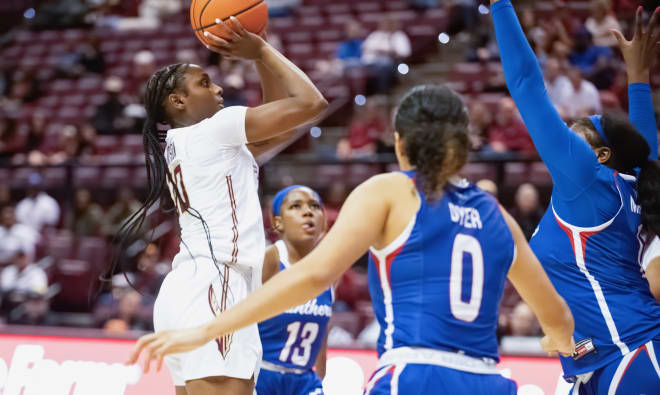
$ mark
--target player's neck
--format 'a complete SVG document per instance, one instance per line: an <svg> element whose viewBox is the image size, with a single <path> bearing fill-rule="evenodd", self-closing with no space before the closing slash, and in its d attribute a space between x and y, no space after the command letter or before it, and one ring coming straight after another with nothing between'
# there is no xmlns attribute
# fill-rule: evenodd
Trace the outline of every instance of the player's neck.
<svg viewBox="0 0 660 395"><path fill-rule="evenodd" d="M287 247L288 253L289 264L294 264L301 259L311 252L317 243L313 240L309 241L295 243L289 240L283 240Z"/></svg>

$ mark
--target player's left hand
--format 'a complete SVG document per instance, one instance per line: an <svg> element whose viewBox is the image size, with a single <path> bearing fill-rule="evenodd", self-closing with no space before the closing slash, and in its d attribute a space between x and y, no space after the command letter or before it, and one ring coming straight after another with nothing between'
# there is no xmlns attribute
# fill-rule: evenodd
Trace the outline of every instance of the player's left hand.
<svg viewBox="0 0 660 395"><path fill-rule="evenodd" d="M229 58L240 58L250 60L257 60L262 56L264 47L267 43L262 37L246 30L242 25L238 19L232 16L230 19L224 22L216 18L216 26L223 30L221 38L208 31L204 33L209 42L208 49Z"/></svg>
<svg viewBox="0 0 660 395"><path fill-rule="evenodd" d="M572 356L574 354L575 346L573 339L571 339L570 343L561 347L556 344L551 338L546 335L540 341L542 349L549 354L549 356L555 357L559 354L566 357Z"/></svg>
<svg viewBox="0 0 660 395"><path fill-rule="evenodd" d="M625 61L629 79L634 80L628 82L644 82L648 83L649 75L652 64L660 48L660 25L658 20L660 17L660 6L654 11L646 30L643 29L642 20L642 7L640 6L636 12L635 29L633 37L629 42L619 30L613 29L612 32L616 39ZM640 79L645 81L636 81Z"/></svg>
<svg viewBox="0 0 660 395"><path fill-rule="evenodd" d="M191 351L207 343L211 339L207 339L203 327L177 330L168 330L142 336L136 344L126 364L136 364L144 350L146 358L144 364L144 373L148 372L152 360L157 361L157 372L161 369L164 356Z"/></svg>

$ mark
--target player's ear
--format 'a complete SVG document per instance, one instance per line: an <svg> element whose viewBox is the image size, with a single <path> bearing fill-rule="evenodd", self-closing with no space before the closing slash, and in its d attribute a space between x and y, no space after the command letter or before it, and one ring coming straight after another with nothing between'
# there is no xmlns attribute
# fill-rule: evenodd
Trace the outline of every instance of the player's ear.
<svg viewBox="0 0 660 395"><path fill-rule="evenodd" d="M183 110L185 107L185 96L176 93L172 93L168 95L168 103L174 108L178 110Z"/></svg>
<svg viewBox="0 0 660 395"><path fill-rule="evenodd" d="M283 233L283 227L282 218L279 216L274 216L272 222L272 227L275 231L279 233Z"/></svg>
<svg viewBox="0 0 660 395"><path fill-rule="evenodd" d="M611 149L608 147L599 147L594 150L596 154L599 163L604 164L608 162L611 159L612 153Z"/></svg>

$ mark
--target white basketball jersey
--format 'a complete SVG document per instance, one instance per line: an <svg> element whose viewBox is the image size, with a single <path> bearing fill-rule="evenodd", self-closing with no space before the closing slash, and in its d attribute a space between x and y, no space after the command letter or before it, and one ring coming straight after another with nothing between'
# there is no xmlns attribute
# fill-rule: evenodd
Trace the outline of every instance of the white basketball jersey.
<svg viewBox="0 0 660 395"><path fill-rule="evenodd" d="M265 252L265 239L262 213L258 195L258 166L251 153L246 147L245 118L247 107L236 106L223 109L210 118L191 126L169 130L167 134L165 154L175 186L168 182L171 194L178 210L182 241L179 253L172 263L174 267L184 261L200 257L211 258L211 251L202 220L195 216L201 216L207 225L216 261L260 270ZM172 192L174 187L178 188L179 198Z"/></svg>

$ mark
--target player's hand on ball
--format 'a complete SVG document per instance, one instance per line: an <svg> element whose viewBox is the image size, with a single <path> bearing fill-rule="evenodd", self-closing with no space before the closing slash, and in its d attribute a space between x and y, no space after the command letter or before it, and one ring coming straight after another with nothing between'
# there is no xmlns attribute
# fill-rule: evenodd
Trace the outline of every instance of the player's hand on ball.
<svg viewBox="0 0 660 395"><path fill-rule="evenodd" d="M216 23L224 32L224 37L219 37L207 31L203 34L211 44L206 46L208 49L229 58L241 58L251 60L258 60L261 56L263 47L265 43L264 39L257 35L247 31L235 17L231 17L226 23L217 18Z"/></svg>
<svg viewBox="0 0 660 395"><path fill-rule="evenodd" d="M138 361L143 351L146 357L144 364L144 373L148 372L152 360L157 362L157 371L161 370L164 356L191 351L203 345L209 341L206 337L202 327L177 330L168 330L142 336L135 345L126 364L136 364Z"/></svg>
<svg viewBox="0 0 660 395"><path fill-rule="evenodd" d="M575 344L573 338L571 338L570 342L562 345L557 344L556 342L546 335L540 341L542 349L546 352L552 356L557 356L558 353L566 357L574 355L575 350Z"/></svg>

